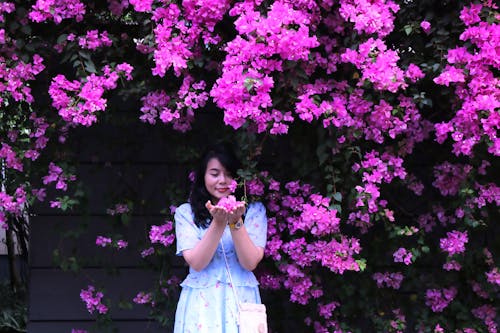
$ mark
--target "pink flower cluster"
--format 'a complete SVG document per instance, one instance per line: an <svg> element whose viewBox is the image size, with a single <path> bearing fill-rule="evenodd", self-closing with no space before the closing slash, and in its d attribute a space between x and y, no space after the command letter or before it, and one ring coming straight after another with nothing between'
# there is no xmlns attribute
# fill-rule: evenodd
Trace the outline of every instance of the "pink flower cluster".
<svg viewBox="0 0 500 333"><path fill-rule="evenodd" d="M217 204L216 206L224 209L229 212L233 211L240 203L243 203L241 201L237 201L235 197L233 195L229 195L229 196L221 198Z"/></svg>
<svg viewBox="0 0 500 333"><path fill-rule="evenodd" d="M132 80L131 73L133 67L126 63L120 63L114 70L106 65L103 69L103 75L99 76L93 73L86 77L83 82L76 80L70 81L60 74L53 78L49 88L49 94L52 99L52 104L58 111L60 116L67 122L80 125L89 126L97 121L97 117L95 113L99 111L104 111L107 105L107 101L103 96L106 91L117 87L117 82L121 74L128 80Z"/></svg>
<svg viewBox="0 0 500 333"><path fill-rule="evenodd" d="M149 234L149 238L152 244L153 243L160 243L166 247L167 247L173 243L175 239L175 234L171 233L173 229L173 224L171 221L167 221L166 223L160 226L152 225Z"/></svg>
<svg viewBox="0 0 500 333"><path fill-rule="evenodd" d="M23 171L23 165L20 158L18 158L16 153L12 148L11 146L3 142L2 141L2 146L0 149L0 158L4 159L7 167L8 168L14 169L19 171Z"/></svg>
<svg viewBox="0 0 500 333"><path fill-rule="evenodd" d="M154 248L152 247L148 247L150 248L145 249L142 251L141 252L141 257L144 258L149 256L153 254L154 254Z"/></svg>
<svg viewBox="0 0 500 333"><path fill-rule="evenodd" d="M7 230L9 229L9 225L7 221L7 218L4 212L2 211L0 211L0 228L5 229L3 230ZM0 198L4 195L0 194Z"/></svg>
<svg viewBox="0 0 500 333"><path fill-rule="evenodd" d="M408 189L412 191L415 195L420 196L421 196L425 187L421 181L415 176L412 174L408 174L408 175L404 181L404 182Z"/></svg>
<svg viewBox="0 0 500 333"><path fill-rule="evenodd" d="M461 83L465 82L465 75L462 69L458 69L454 66L446 65L446 66L439 76L434 79L434 82L437 84L448 86L452 83L457 83L461 82Z"/></svg>
<svg viewBox="0 0 500 333"><path fill-rule="evenodd" d="M290 232L295 234L297 230L301 230L303 232L309 232L313 235L318 236L324 236L334 234L339 232L340 219L337 215L337 211L329 208L330 204L330 198L325 198L318 194L311 194L309 198L312 203L302 203L300 217L295 222L295 224L290 226Z"/></svg>
<svg viewBox="0 0 500 333"><path fill-rule="evenodd" d="M186 75L176 97L172 97L162 90L151 92L142 98L143 105L141 108L142 115L140 117L141 121L155 124L158 116L163 123L172 123L174 129L185 132L191 128L191 124L194 120L194 110L204 107L209 95L205 90L205 81L195 82L193 77Z"/></svg>
<svg viewBox="0 0 500 333"><path fill-rule="evenodd" d="M451 260L443 264L443 269L449 271L453 270L458 271L460 271L462 267L461 267L460 263L454 260Z"/></svg>
<svg viewBox="0 0 500 333"><path fill-rule="evenodd" d="M49 139L46 135L46 130L48 129L49 125L44 117L38 117L34 111L29 118L32 123L32 128L29 134L30 141L34 140L28 150L25 150L24 157L33 161L37 159L40 155L40 151L45 148L47 143ZM10 133L18 137L18 132L14 131Z"/></svg>
<svg viewBox="0 0 500 333"><path fill-rule="evenodd" d="M95 241L96 245L102 247L113 246L117 248L118 249L123 249L127 247L128 247L128 242L124 240L121 239L113 241L111 238L102 236L98 236Z"/></svg>
<svg viewBox="0 0 500 333"><path fill-rule="evenodd" d="M166 72L172 67L176 76L180 76L182 70L187 69L187 61L194 55L190 49L191 45L187 42L185 37L189 28L184 24L176 24L181 18L181 12L179 8L176 4L172 3L154 12L153 19L158 23L154 30L156 45L154 52L154 56L155 66L152 71L153 75L157 75L161 77L165 76Z"/></svg>
<svg viewBox="0 0 500 333"><path fill-rule="evenodd" d="M373 274L372 278L376 281L378 289L379 288L386 287L395 289L399 289L404 277L400 272L390 273L391 272L380 273L382 272L377 272Z"/></svg>
<svg viewBox="0 0 500 333"><path fill-rule="evenodd" d="M299 89L295 111L300 119L310 122L315 119L323 119L322 123L324 128L333 127L347 129L347 136L339 136L339 143L356 141L363 135L366 140L372 140L378 143L382 143L388 139L394 139L403 135L400 154L411 154L415 143L422 141L428 137L432 127L429 121L422 119L416 106L412 99L401 95L398 99L399 103L398 107L391 105L388 101L381 99L378 104L364 98L364 90L360 88L349 90L346 82L337 82L321 80L317 80L312 83L303 84ZM318 96L322 96L321 100Z"/></svg>
<svg viewBox="0 0 500 333"><path fill-rule="evenodd" d="M152 300L152 294L150 293L140 292L134 297L133 302L137 304L146 304L151 302Z"/></svg>
<svg viewBox="0 0 500 333"><path fill-rule="evenodd" d="M285 184L283 192L280 183L270 177L267 172L262 172L260 183L266 183L265 190L268 206L268 241L266 245L265 254L281 264L277 267L282 275L273 276L265 273L261 278L262 287L277 288L281 285L290 292L290 300L302 304L307 304L312 299L319 299L323 294L320 282L314 278L317 265L340 275L349 270L357 271L361 269L355 257L361 250L358 239L346 237L340 233L339 226L340 220L337 216L337 211L328 207L331 199L312 192L312 187L308 184L302 184L298 181L293 181Z"/></svg>
<svg viewBox="0 0 500 333"><path fill-rule="evenodd" d="M483 140L488 144L488 152L495 156L500 156L500 140L498 136L500 125L500 115L498 111L500 107L500 82L495 73L500 67L500 56L496 47L500 42L500 26L497 22L490 23L482 20L480 13L483 6L479 4L471 4L470 8L465 6L461 13L461 18L466 25L466 29L459 38L464 42L472 44L474 48L459 47L448 50L447 58L448 64L440 75L434 79L434 83L447 86L451 83L456 85L456 96L458 108L454 116L450 121L440 123L435 125L436 133L436 140L440 143L444 142L450 133L453 141L453 152L457 155L462 154L468 156L473 155L473 147Z"/></svg>
<svg viewBox="0 0 500 333"><path fill-rule="evenodd" d="M136 11L141 12L147 12L152 10L152 8L153 0L129 0L130 5L132 5Z"/></svg>
<svg viewBox="0 0 500 333"><path fill-rule="evenodd" d="M461 12L460 15L460 19L466 26L470 26L480 22L481 20L480 13L483 6L480 4L471 4L470 7L464 7Z"/></svg>
<svg viewBox="0 0 500 333"><path fill-rule="evenodd" d="M406 265L410 265L412 262L413 254L405 248L401 247L393 253L394 262L401 262L405 264Z"/></svg>
<svg viewBox="0 0 500 333"><path fill-rule="evenodd" d="M112 243L112 239L107 237L102 236L98 236L95 241L96 245L102 247L106 247Z"/></svg>
<svg viewBox="0 0 500 333"><path fill-rule="evenodd" d="M500 272L498 268L496 267L495 267L490 271L485 273L487 278L487 281L492 284L500 286Z"/></svg>
<svg viewBox="0 0 500 333"><path fill-rule="evenodd" d="M358 85L361 86L367 81L372 83L375 89L380 90L387 90L394 93L400 89L404 89L408 86L405 82L405 73L402 69L398 67L397 63L399 56L395 50L388 50L383 40L370 38L365 42L359 45L358 50L347 49L341 56L342 62L351 63L361 70L362 76ZM411 73L411 80L423 76L421 73L417 75Z"/></svg>
<svg viewBox="0 0 500 333"><path fill-rule="evenodd" d="M40 151L46 146L48 139L46 135L46 131L49 126L44 117L37 117L36 113L32 112L29 117L29 121L25 131L15 127L7 132L5 140L10 141L11 145L5 142L1 142L0 157L4 162L7 168L22 171L24 170L23 159L29 159L33 161L37 159L40 155ZM44 196L44 189L40 189L33 193L38 200L42 201ZM25 144L19 145L19 142L24 142L29 142L27 146Z"/></svg>
<svg viewBox="0 0 500 333"><path fill-rule="evenodd" d="M21 214L27 201L26 192L24 186L20 186L14 191L14 195L10 195L4 191L0 191L0 222L3 229L8 229L7 216L6 212L14 215L18 216Z"/></svg>
<svg viewBox="0 0 500 333"><path fill-rule="evenodd" d="M129 0L107 0L108 4L108 8L113 15L118 16L122 15L123 11L129 6Z"/></svg>
<svg viewBox="0 0 500 333"><path fill-rule="evenodd" d="M221 20L230 7L230 1L226 0L218 1L194 0L182 0L182 7L185 13L185 17L191 22L194 27L199 27L204 29L208 32L213 32L217 23ZM219 42L219 39L216 35L211 38L210 34L204 32L202 36L206 44Z"/></svg>
<svg viewBox="0 0 500 333"><path fill-rule="evenodd" d="M215 24L220 21L229 7L229 1L225 0L224 1L210 2L198 0L184 0L181 7L174 3L171 3L156 9L153 14L152 18L157 24L154 30L155 41L156 43L153 56L155 62L155 66L152 71L153 75L164 76L168 70L172 67L176 76L180 76L182 71L188 68L187 62L197 54L198 42L201 36L206 45L219 43L220 38L213 33ZM183 22L181 25L177 22Z"/></svg>
<svg viewBox="0 0 500 333"><path fill-rule="evenodd" d="M270 7L265 16L255 9L251 2L239 3L230 11L230 15L239 15L234 24L239 33L235 39L228 43L225 49L227 55L223 65L221 77L217 80L210 93L217 105L224 110L224 122L236 129L240 128L247 120L254 122L256 132L263 132L269 129L272 134L282 134L287 132L289 123L294 120L290 112L282 112L272 107L271 91L274 86L273 72L281 71L284 60L294 61L307 60L311 49L319 45L316 37L310 37L310 16L307 12L295 9L289 4L283 1L276 1Z"/></svg>
<svg viewBox="0 0 500 333"><path fill-rule="evenodd" d="M438 189L443 196L453 195L457 195L462 185L472 170L472 166L468 165L454 164L447 162L434 166L434 175L435 179L432 185Z"/></svg>
<svg viewBox="0 0 500 333"><path fill-rule="evenodd" d="M86 11L85 5L79 0L37 0L35 4L32 7L28 15L31 20L35 22L43 22L47 20L53 20L57 25L64 19L69 19L74 18L78 22L82 21Z"/></svg>
<svg viewBox="0 0 500 333"><path fill-rule="evenodd" d="M390 332L401 333L407 332L406 331L406 316L402 313L401 309L398 308L391 311L394 315L394 319L391 320L389 324L390 326Z"/></svg>
<svg viewBox="0 0 500 333"><path fill-rule="evenodd" d="M475 186L478 191L478 196L474 199L474 203L480 208L484 206L489 203L493 203L497 206L500 206L500 187L493 183L483 185L475 184Z"/></svg>
<svg viewBox="0 0 500 333"><path fill-rule="evenodd" d="M318 304L318 311L319 315L326 319L332 318L332 314L335 309L340 305L338 302L329 302L331 303L323 304Z"/></svg>
<svg viewBox="0 0 500 333"><path fill-rule="evenodd" d="M310 276L307 275L295 265L291 264L281 264L279 270L286 276L283 283L283 286L290 291L290 300L293 302L304 305L308 303L311 298L316 299L323 295L323 291L316 286L314 286Z"/></svg>
<svg viewBox="0 0 500 333"><path fill-rule="evenodd" d="M45 67L42 63L44 59L36 53L33 57L33 63L26 63L19 59L17 55L13 54L8 59L0 55L0 92L2 92L0 99L0 106L4 106L8 105L8 99L11 98L17 102L23 101L31 104L34 100L28 82L35 79L35 76L42 72Z"/></svg>
<svg viewBox="0 0 500 333"><path fill-rule="evenodd" d="M394 14L398 12L400 8L396 3L390 0L378 0L374 1L364 0L359 1L351 0L341 0L339 12L342 17L346 20L354 23L354 29L359 33L365 33L369 35L375 33L382 37L387 35L394 29Z"/></svg>
<svg viewBox="0 0 500 333"><path fill-rule="evenodd" d="M95 50L101 47L108 46L112 46L112 41L109 37L107 31L100 32L96 29L92 30L86 31L86 35L78 38L78 43L80 47L91 50ZM69 40L75 39L74 35L70 34L67 38Z"/></svg>
<svg viewBox="0 0 500 333"><path fill-rule="evenodd" d="M456 254L465 252L465 245L468 241L468 236L467 231L462 232L455 230L447 233L447 237L440 239L440 247L443 251L447 252L449 256Z"/></svg>
<svg viewBox="0 0 500 333"><path fill-rule="evenodd" d="M447 289L446 288L442 289L428 289L425 296L426 300L425 304L431 308L433 312L442 312L449 304L455 297L457 293L457 289L455 287L451 287Z"/></svg>
<svg viewBox="0 0 500 333"><path fill-rule="evenodd" d="M324 267L337 274L342 274L346 271L360 271L360 266L358 262L355 258L361 251L361 247L358 238L350 238L342 235L339 240L332 239L328 241L320 240L313 243L307 247L308 251L312 251L315 253L314 260L320 263Z"/></svg>
<svg viewBox="0 0 500 333"><path fill-rule="evenodd" d="M230 193L234 193L236 191L238 184L236 181L237 180L232 180L228 187L229 187Z"/></svg>
<svg viewBox="0 0 500 333"><path fill-rule="evenodd" d="M249 195L262 196L264 193L265 188L264 183L257 178L255 178L245 182L245 186L246 190Z"/></svg>
<svg viewBox="0 0 500 333"><path fill-rule="evenodd" d="M403 159L388 153L384 153L381 155L375 151L371 151L365 154L364 159L361 163L355 163L352 168L354 172L358 172L362 174L362 185L357 185L355 188L358 193L355 205L359 210L350 212L348 222L360 227L362 231L366 231L371 225L371 218L373 214L378 212L382 208L386 208L387 201L380 199L380 185L384 183L390 183L396 178L405 179L406 175L406 171L403 165ZM385 209L384 216L393 221L392 211Z"/></svg>
<svg viewBox="0 0 500 333"><path fill-rule="evenodd" d="M57 183L56 184L56 189L64 191L68 190L67 189L67 181L74 181L77 177L74 175L67 175L63 173L63 169L52 162L50 162L49 166L48 175L43 177L43 184L47 185L53 182Z"/></svg>
<svg viewBox="0 0 500 333"><path fill-rule="evenodd" d="M15 9L15 4L12 2L5 1L0 3L0 22L5 22L4 12L5 13L12 13ZM2 28L1 30L3 30Z"/></svg>
<svg viewBox="0 0 500 333"><path fill-rule="evenodd" d="M496 308L494 306L490 305L483 305L472 310L473 315L478 318L484 321L484 322L487 327L489 333L497 333L498 328L497 321L498 320Z"/></svg>
<svg viewBox="0 0 500 333"><path fill-rule="evenodd" d="M485 299L487 299L490 297L488 293L482 288L481 284L476 281L472 280L468 282L472 285L471 286L473 291L478 297Z"/></svg>
<svg viewBox="0 0 500 333"><path fill-rule="evenodd" d="M108 307L102 304L103 293L99 291L96 291L95 286L89 285L87 289L82 289L80 293L80 297L86 304L87 310L92 314L95 310L100 314L106 314L108 311Z"/></svg>
<svg viewBox="0 0 500 333"><path fill-rule="evenodd" d="M426 34L429 34L431 29L431 23L425 20L420 23L420 26L422 29Z"/></svg>
<svg viewBox="0 0 500 333"><path fill-rule="evenodd" d="M122 203L118 203L112 208L110 208L106 210L107 214L111 215L112 216L121 214L125 214L129 212L130 210L127 204Z"/></svg>
<svg viewBox="0 0 500 333"><path fill-rule="evenodd" d="M284 280L283 276L277 276L269 274L261 274L259 277L259 282L261 286L261 288L266 289L273 290L277 290L281 288L283 280Z"/></svg>

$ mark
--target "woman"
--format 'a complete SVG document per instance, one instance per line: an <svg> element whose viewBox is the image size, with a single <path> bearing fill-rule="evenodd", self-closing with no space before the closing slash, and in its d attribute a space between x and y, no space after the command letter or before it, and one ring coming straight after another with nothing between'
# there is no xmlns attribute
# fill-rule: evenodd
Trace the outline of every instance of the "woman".
<svg viewBox="0 0 500 333"><path fill-rule="evenodd" d="M240 302L261 303L257 280L252 272L263 257L267 230L267 220L264 206L260 203L251 203L246 210L245 203L239 203L231 212L217 206L219 200L230 195L232 183L240 164L229 146L219 144L209 149L202 159L196 172L189 202L178 207L175 213L177 248L177 255L182 255L190 267L188 277L181 283L182 289L176 312L174 333L202 332L213 333L222 332L227 333L238 332L237 321L238 311L234 292L229 281L224 253L226 257L234 286Z"/></svg>

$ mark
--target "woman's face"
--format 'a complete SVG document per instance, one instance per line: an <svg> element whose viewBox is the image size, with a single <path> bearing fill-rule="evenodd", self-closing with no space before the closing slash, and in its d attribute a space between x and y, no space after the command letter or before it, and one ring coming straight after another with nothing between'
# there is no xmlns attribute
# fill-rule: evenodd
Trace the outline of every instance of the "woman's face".
<svg viewBox="0 0 500 333"><path fill-rule="evenodd" d="M220 199L226 197L230 194L229 186L234 178L232 176L219 161L217 158L213 158L208 161L207 166L204 177L205 185L207 190L211 196L212 202L213 204L217 204Z"/></svg>

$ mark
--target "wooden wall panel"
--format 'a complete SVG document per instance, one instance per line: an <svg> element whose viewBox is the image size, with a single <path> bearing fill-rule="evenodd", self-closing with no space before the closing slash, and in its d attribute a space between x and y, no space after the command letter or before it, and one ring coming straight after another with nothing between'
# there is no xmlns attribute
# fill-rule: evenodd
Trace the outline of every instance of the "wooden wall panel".
<svg viewBox="0 0 500 333"><path fill-rule="evenodd" d="M61 321L47 322L31 321L28 325L27 331L30 333L71 333L72 329L86 330L90 332L95 332L99 333L105 331L103 330L96 329L94 323L90 321ZM168 333L168 330L159 326L156 322L152 321L124 320L116 320L111 328L118 330L114 333Z"/></svg>
<svg viewBox="0 0 500 333"><path fill-rule="evenodd" d="M164 224L165 218L160 216L132 216L129 224L125 227L121 224L116 224L111 216L38 216L31 219L31 247L37 251L30 251L31 268L45 268L53 266L53 253L57 248L64 256L75 255L82 258L95 259L93 263L88 263L92 266L105 262L118 267L142 266L145 262L136 249L138 245L140 250L151 246L148 237L150 226ZM95 245L96 237L100 235L106 236L115 231L123 235L123 239L129 242L129 246L123 250L109 247L103 248ZM77 237L66 236L67 231L80 229L82 234ZM173 257L173 264L179 263L177 259Z"/></svg>
<svg viewBox="0 0 500 333"><path fill-rule="evenodd" d="M109 164L81 164L76 171L77 180L83 182L86 195L86 203L75 210L72 214L88 214L95 215L106 214L107 209L112 207L117 203L128 199L134 203L133 214L158 214L172 203L167 201L166 191L171 187L188 194L189 186L188 175L189 171L185 165L167 164L154 164L113 163ZM50 208L50 200L36 206L37 215L58 215L62 214L61 210ZM48 193L48 197L65 196L65 192L52 190ZM180 202L186 198L180 198Z"/></svg>
<svg viewBox="0 0 500 333"><path fill-rule="evenodd" d="M61 196L73 194L53 190L49 185L46 202L34 206L30 226L30 264L28 333L70 333L73 328L86 329L90 332L109 332L94 326L95 315L90 315L79 295L81 290L89 284L104 288L105 297L112 299L114 304L120 299L130 301L139 291L149 290L154 286L159 274L144 265L144 260L134 248L149 247L148 234L150 225L159 225L165 222L165 214L161 212L174 202L168 202L167 193L173 188L184 195L175 203L184 203L190 185L187 176L190 171L188 163L182 156L192 154L183 150L186 145L197 151L200 144L204 144L207 136L213 134L214 120L222 124L211 112L201 114L189 135L176 132L164 124L152 125L129 121L131 112L125 110L128 118L114 117L119 123L110 124L105 121L88 128L81 127L73 130L65 145L70 147L71 157L77 162L75 173L77 180L83 183L87 201L75 210L66 212L49 207L49 201ZM148 317L148 308L135 304L132 310L112 308L111 315L117 332L131 333L144 332L168 332ZM65 272L53 265L53 249L59 249L64 256L75 255L80 258L83 269L77 274ZM122 250L96 247L95 238L99 235L107 236L111 232L120 233L129 244L129 248ZM133 202L130 223L126 226L120 225L114 218L106 214L106 210L123 201ZM166 260L177 276L185 276L187 269L182 258L173 255ZM78 237L67 237L67 232L75 228L82 231ZM54 161L65 160L68 156L55 154ZM111 264L113 271L109 270L105 264ZM54 143L56 151L60 148Z"/></svg>
<svg viewBox="0 0 500 333"><path fill-rule="evenodd" d="M34 321L77 320L90 320L94 318L87 310L84 303L79 296L81 289L87 289L88 284L91 283L98 288L102 285L105 298L130 301L141 291L149 289L155 282L155 274L141 269L120 269L116 275L110 275L101 269L85 269L76 275L69 272L64 272L58 269L32 269L30 279L30 303L29 308L30 320ZM136 305L130 310L111 308L110 313L114 319L127 320L135 319L140 320L147 318L148 310L142 305Z"/></svg>

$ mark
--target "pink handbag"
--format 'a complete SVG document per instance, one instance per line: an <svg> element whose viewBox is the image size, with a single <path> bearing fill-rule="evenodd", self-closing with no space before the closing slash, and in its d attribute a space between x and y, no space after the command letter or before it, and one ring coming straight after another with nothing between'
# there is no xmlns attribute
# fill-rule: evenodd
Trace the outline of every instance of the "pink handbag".
<svg viewBox="0 0 500 333"><path fill-rule="evenodd" d="M221 245L225 261L226 266L226 270L233 290L238 308L238 312L237 321L239 333L268 333L266 308L264 304L250 303L241 303L238 296L236 291L236 287L233 283L223 244L221 239Z"/></svg>

